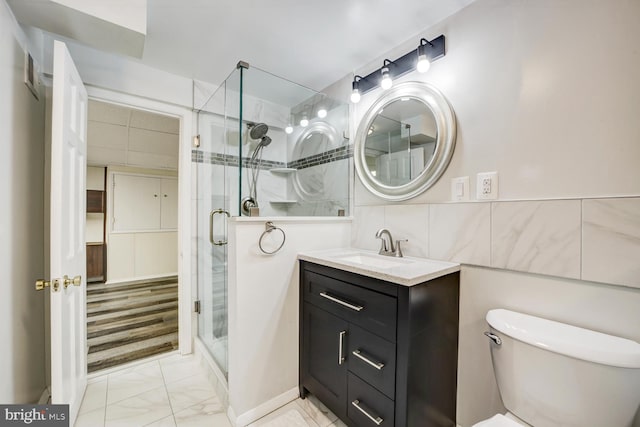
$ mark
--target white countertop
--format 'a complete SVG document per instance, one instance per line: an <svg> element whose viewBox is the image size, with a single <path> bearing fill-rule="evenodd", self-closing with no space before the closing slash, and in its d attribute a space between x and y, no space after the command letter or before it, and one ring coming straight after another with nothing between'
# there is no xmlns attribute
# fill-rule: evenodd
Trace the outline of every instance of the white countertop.
<svg viewBox="0 0 640 427"><path fill-rule="evenodd" d="M411 286L449 274L460 270L460 264L414 257L403 257L399 258L380 255L377 252L351 248L338 248L326 250L303 252L298 254L298 259L382 280L405 286Z"/></svg>

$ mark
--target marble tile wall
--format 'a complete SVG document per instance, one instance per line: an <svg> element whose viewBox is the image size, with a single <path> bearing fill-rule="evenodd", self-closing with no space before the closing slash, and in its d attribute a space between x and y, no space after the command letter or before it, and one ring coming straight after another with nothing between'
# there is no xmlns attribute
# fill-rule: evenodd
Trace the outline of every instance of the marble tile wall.
<svg viewBox="0 0 640 427"><path fill-rule="evenodd" d="M605 283L640 288L640 197L619 198L519 201L451 203L402 205L355 206L352 233L352 246L364 249L377 250L379 245L374 233L381 227L389 228L395 239L409 239L402 248L406 255L419 256L508 270Z"/></svg>

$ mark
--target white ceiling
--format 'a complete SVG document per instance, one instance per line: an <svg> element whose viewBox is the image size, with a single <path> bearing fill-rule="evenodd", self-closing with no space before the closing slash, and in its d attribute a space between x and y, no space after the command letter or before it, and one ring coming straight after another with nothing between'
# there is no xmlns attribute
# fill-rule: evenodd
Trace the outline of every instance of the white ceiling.
<svg viewBox="0 0 640 427"><path fill-rule="evenodd" d="M180 75L217 84L223 81L234 68L239 60L247 61L252 65L316 90L322 89L467 5L474 0L291 0L251 1L243 0L153 0L148 2L147 36L142 60L146 64Z"/></svg>
<svg viewBox="0 0 640 427"><path fill-rule="evenodd" d="M434 36L438 34L425 34L425 30L474 1L470 0L250 0L147 0L147 30L142 57L136 60L153 67L186 77L216 84L221 83L234 69L239 60L247 61L253 66L313 89L319 91L350 73L359 69L414 36L417 48L420 36ZM43 13L44 0L9 0L19 20L29 25L40 26L31 18ZM93 40L84 40L75 32L77 40L95 46L104 45ZM76 29L74 22L67 22L71 30ZM112 38L117 41L121 36L114 33Z"/></svg>

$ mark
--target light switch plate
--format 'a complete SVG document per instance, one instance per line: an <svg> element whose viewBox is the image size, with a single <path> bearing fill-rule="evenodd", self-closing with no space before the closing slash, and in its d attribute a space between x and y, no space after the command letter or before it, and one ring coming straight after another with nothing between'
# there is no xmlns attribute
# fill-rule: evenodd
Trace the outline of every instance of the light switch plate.
<svg viewBox="0 0 640 427"><path fill-rule="evenodd" d="M470 199L469 194L470 190L469 177L465 176L466 177L457 177L451 179L451 200L456 201L467 201Z"/></svg>
<svg viewBox="0 0 640 427"><path fill-rule="evenodd" d="M486 172L477 174L476 196L478 200L494 200L498 198L498 172Z"/></svg>

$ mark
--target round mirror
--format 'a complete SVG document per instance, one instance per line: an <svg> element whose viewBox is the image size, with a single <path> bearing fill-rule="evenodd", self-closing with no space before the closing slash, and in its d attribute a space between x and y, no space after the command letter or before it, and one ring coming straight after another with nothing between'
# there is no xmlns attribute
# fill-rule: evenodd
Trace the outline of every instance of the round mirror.
<svg viewBox="0 0 640 427"><path fill-rule="evenodd" d="M454 151L456 132L455 114L444 96L434 87L424 83L408 82L396 86L387 92L373 104L365 114L356 133L354 156L356 170L364 186L371 192L381 198L398 201L410 199L425 191L437 181L448 165Z"/></svg>

